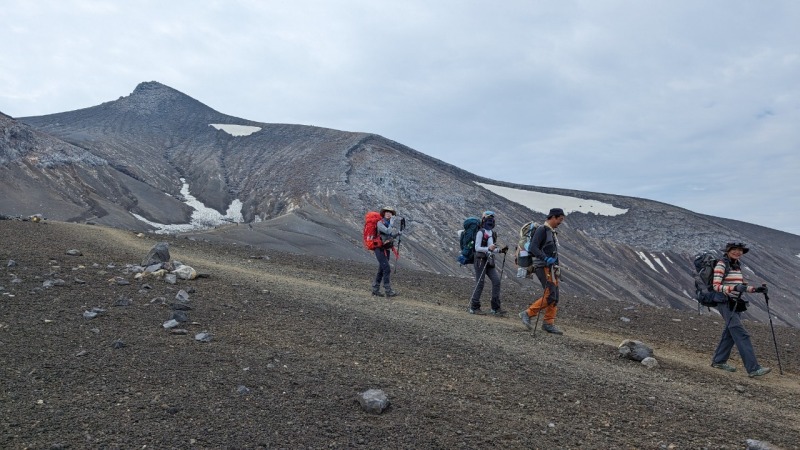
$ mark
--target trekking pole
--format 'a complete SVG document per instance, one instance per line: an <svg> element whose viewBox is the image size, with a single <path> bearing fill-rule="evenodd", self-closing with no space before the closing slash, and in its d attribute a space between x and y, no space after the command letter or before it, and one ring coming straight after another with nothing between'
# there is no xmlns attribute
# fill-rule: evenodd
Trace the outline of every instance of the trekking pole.
<svg viewBox="0 0 800 450"><path fill-rule="evenodd" d="M395 261L394 274L396 275L399 257L400 243L401 245L402 237L402 233L398 237L397 248L396 246L395 257ZM400 231L402 232L404 230L405 226L405 218L401 218L400 227Z"/></svg>
<svg viewBox="0 0 800 450"><path fill-rule="evenodd" d="M506 258L507 251L503 253L504 255L503 261L501 267L501 281L504 274L504 269Z"/></svg>
<svg viewBox="0 0 800 450"><path fill-rule="evenodd" d="M769 307L769 298L767 292L763 292L765 299L771 330L777 358L780 374L783 375L781 362L779 354L778 349L772 318ZM766 284L762 284L763 287L766 288Z"/></svg>
<svg viewBox="0 0 800 450"><path fill-rule="evenodd" d="M472 299L474 296L480 283L480 280L484 278L488 264L488 258L487 258L482 271L479 277L477 278L475 287L470 297L470 301L469 308L467 309L471 309L472 304L471 303Z"/></svg>

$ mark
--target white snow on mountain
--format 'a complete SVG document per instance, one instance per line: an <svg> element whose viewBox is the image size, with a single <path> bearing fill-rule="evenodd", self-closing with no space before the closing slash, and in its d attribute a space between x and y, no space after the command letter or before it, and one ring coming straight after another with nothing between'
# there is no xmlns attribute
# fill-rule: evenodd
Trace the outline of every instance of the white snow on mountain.
<svg viewBox="0 0 800 450"><path fill-rule="evenodd" d="M208 125L220 130L224 131L233 136L247 136L261 130L261 127L250 126L229 124L210 124Z"/></svg>
<svg viewBox="0 0 800 450"><path fill-rule="evenodd" d="M219 225L227 223L242 222L243 218L241 210L243 205L239 199L234 199L229 206L224 216L215 210L206 206L190 193L189 187L184 178L180 178L183 185L181 191L187 205L194 209L189 223L185 224L161 224L150 221L139 215L134 213L130 213L139 220L148 224L156 228L155 232L161 234L166 233L185 232L195 230L212 228Z"/></svg>
<svg viewBox="0 0 800 450"><path fill-rule="evenodd" d="M657 270L653 264L643 252L637 252L641 260L645 262L651 269L657 272Z"/></svg>
<svg viewBox="0 0 800 450"><path fill-rule="evenodd" d="M629 210L618 208L610 204L594 200L583 199L576 197L530 191L481 183L475 183L505 198L535 211L547 214L551 208L562 208L566 214L573 212L591 213L608 216L614 216L624 214Z"/></svg>

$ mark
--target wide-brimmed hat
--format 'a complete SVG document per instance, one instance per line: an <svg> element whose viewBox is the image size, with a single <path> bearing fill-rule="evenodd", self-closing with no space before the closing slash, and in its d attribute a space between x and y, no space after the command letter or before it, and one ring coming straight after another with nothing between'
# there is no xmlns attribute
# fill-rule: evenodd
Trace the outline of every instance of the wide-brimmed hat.
<svg viewBox="0 0 800 450"><path fill-rule="evenodd" d="M394 208L389 206L384 206L380 211L380 215L383 216L386 211L390 212L394 215L396 215L396 212Z"/></svg>
<svg viewBox="0 0 800 450"><path fill-rule="evenodd" d="M552 217L564 216L565 214L562 208L551 208L549 212L547 217L548 219Z"/></svg>
<svg viewBox="0 0 800 450"><path fill-rule="evenodd" d="M728 253L731 249L738 248L742 249L743 254L749 252L749 248L747 248L746 244L745 244L741 242L728 242L725 246L724 253Z"/></svg>

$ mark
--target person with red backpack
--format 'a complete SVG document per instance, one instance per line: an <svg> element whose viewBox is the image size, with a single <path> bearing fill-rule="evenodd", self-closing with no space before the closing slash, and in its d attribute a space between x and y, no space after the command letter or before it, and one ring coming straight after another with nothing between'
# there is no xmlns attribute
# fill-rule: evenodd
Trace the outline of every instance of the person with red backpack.
<svg viewBox="0 0 800 450"><path fill-rule="evenodd" d="M712 367L734 373L737 369L727 363L732 349L735 344L750 378L763 376L770 372L770 368L760 366L756 358L750 336L743 324L740 317L741 313L747 309L747 302L741 298L743 293L766 293L768 288L764 285L759 287L748 286L744 281L740 260L741 256L749 251L744 243L731 242L726 244L723 257L718 261L714 269L712 285L715 293L714 299L718 310L725 321L726 325L712 359Z"/></svg>
<svg viewBox="0 0 800 450"><path fill-rule="evenodd" d="M378 271L372 285L372 295L379 296L385 296L380 291L381 283L383 285L386 297L394 297L398 293L392 289L390 280L391 268L389 263L391 252L394 247L394 241L402 232L399 227L395 226L396 216L396 212L394 208L387 206L380 210L380 220L376 222L377 236L380 241L380 245L374 246L373 250L379 265Z"/></svg>
<svg viewBox="0 0 800 450"><path fill-rule="evenodd" d="M504 316L507 312L501 308L500 295L501 278L495 266L495 254L507 252L508 246L500 248L495 230L495 214L491 211L485 211L481 219L481 226L475 237L474 246L475 253L474 260L474 266L476 281L476 285L473 291L468 312L472 314L482 314L480 299L484 285L485 277L489 277L492 283L491 306L490 314Z"/></svg>

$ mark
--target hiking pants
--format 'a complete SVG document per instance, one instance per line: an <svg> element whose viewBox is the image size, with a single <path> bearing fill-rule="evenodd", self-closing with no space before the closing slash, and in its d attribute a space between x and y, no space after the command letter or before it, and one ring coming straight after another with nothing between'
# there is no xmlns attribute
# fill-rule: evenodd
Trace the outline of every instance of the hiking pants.
<svg viewBox="0 0 800 450"><path fill-rule="evenodd" d="M727 363L732 349L735 344L746 369L748 374L760 368L755 355L749 333L747 332L742 323L740 313L735 312L730 310L727 303L718 303L716 307L724 319L726 326L722 333L720 340L713 357L712 363Z"/></svg>
<svg viewBox="0 0 800 450"><path fill-rule="evenodd" d="M476 282L477 283L471 299L471 309L480 309L481 304L480 299L484 285L485 278L488 277L491 281L492 285L491 304L491 308L495 310L500 310L500 294L501 280L496 267L485 267L488 260L487 258L481 258L476 256L474 263Z"/></svg>
<svg viewBox="0 0 800 450"><path fill-rule="evenodd" d="M534 317L538 315L543 308L545 312L544 319L544 323L549 324L553 324L558 310L557 306L559 294L558 280L552 276L551 267L536 267L535 273L541 284L544 290L543 295L535 301L528 307L527 311L528 317Z"/></svg>
<svg viewBox="0 0 800 450"><path fill-rule="evenodd" d="M377 248L373 250L378 261L379 268L372 286L374 289L378 289L382 282L385 289L391 289L390 277L391 269L389 261L390 251L389 249Z"/></svg>

